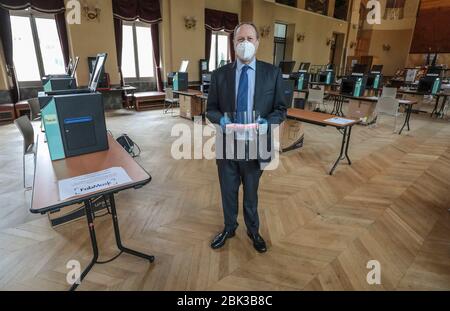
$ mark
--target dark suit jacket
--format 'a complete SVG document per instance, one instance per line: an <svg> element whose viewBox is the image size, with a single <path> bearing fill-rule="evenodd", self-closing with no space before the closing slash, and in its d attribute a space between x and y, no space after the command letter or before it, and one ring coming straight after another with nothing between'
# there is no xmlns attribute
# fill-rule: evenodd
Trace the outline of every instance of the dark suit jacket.
<svg viewBox="0 0 450 311"><path fill-rule="evenodd" d="M254 104L253 110L258 111L261 117L266 119L269 124L269 130L266 136L269 149L272 141L272 136L270 131L271 125L278 125L286 119L286 107L281 70L271 64L256 60L256 66ZM236 112L236 61L222 67L216 70L212 74L208 95L206 117L214 124L219 124L225 112ZM270 158L265 160L259 159L260 162L270 162Z"/></svg>

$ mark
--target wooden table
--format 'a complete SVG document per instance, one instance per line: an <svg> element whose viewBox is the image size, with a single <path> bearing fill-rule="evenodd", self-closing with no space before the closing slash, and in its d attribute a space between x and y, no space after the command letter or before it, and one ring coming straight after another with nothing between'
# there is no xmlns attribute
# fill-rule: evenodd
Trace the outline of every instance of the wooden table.
<svg viewBox="0 0 450 311"><path fill-rule="evenodd" d="M333 109L332 114L334 114L336 107L336 111L340 111L340 113L335 113L338 115L343 116L342 110L342 106L345 98L348 99L369 102L375 104L379 101L379 97L375 96L364 96L356 97L351 95L341 94L338 92L331 91L333 92L326 92L329 94L335 96L337 103ZM413 106L419 102L410 100L399 99L399 104L406 107L406 114L404 122L399 133L400 135L402 132L406 125L410 132L410 118L413 110Z"/></svg>
<svg viewBox="0 0 450 311"><path fill-rule="evenodd" d="M423 98L423 96L431 96L435 97L435 106L431 114L431 117L435 116L433 115L441 116L442 114L446 99L448 95L441 91L435 94L433 94L425 92L420 92L416 89L403 89L399 88L397 92L398 94L409 95L414 97L418 96ZM439 103L439 101L442 96L444 99L444 103L443 101L441 109L439 112L437 111ZM422 112L426 113L426 111L422 110L417 110L417 112Z"/></svg>
<svg viewBox="0 0 450 311"><path fill-rule="evenodd" d="M80 277L80 282L84 279L95 263L99 263L98 258L99 254L98 249L93 218L92 199L100 197L109 199L110 204L116 243L120 251L112 260L116 259L120 254L125 253L131 254L148 260L154 262L154 256L141 253L127 248L122 245L116 209L114 199L114 194L120 191L132 188L140 188L151 181L151 177L115 140L111 135L108 135L109 150L77 156L55 161L51 161L48 148L44 134L39 134L38 138L33 191L30 211L33 213L40 213L42 214L60 209L66 206L79 203L84 203L85 213L87 220L93 252L93 258L89 264L82 273ZM61 201L59 197L58 181L64 179L92 173L107 169L113 167L121 167L126 171L132 182L115 186L88 194L76 196ZM71 290L75 290L79 284L75 283L71 286Z"/></svg>
<svg viewBox="0 0 450 311"><path fill-rule="evenodd" d="M182 117L190 119L194 118L196 116L201 116L203 111L202 106L202 101L199 96L203 95L201 91L192 89L181 91L173 91L173 93L179 95L180 115Z"/></svg>
<svg viewBox="0 0 450 311"><path fill-rule="evenodd" d="M329 173L331 176L341 160L347 159L350 166L351 165L351 161L348 155L348 152L351 134L352 126L361 122L358 120L354 120L351 122L344 125L342 124L326 121L326 120L337 117L335 115L317 112L310 111L294 108L289 108L287 111L287 118L296 120L325 127L330 126L336 128L343 135L339 157L338 157Z"/></svg>

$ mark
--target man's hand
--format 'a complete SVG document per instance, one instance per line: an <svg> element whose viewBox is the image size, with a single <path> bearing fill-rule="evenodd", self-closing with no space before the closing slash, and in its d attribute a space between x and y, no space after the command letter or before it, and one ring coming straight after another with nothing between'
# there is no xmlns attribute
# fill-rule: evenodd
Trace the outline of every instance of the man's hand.
<svg viewBox="0 0 450 311"><path fill-rule="evenodd" d="M259 134L262 135L266 134L268 130L268 121L264 118L259 117L257 120L259 130Z"/></svg>
<svg viewBox="0 0 450 311"><path fill-rule="evenodd" d="M226 126L227 124L231 124L232 123L228 116L225 116L221 117L220 121L220 125L224 133L226 130Z"/></svg>

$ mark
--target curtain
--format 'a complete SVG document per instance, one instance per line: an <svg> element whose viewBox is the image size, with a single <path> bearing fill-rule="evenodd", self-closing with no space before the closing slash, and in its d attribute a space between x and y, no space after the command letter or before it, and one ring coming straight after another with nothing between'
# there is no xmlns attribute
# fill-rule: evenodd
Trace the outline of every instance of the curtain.
<svg viewBox="0 0 450 311"><path fill-rule="evenodd" d="M120 85L122 86L124 85L124 81L121 67L122 63L122 44L123 46L122 39L122 35L123 31L122 28L122 24L123 24L121 19L115 17L113 18L114 22L114 29L115 35L116 49L117 59L118 69L120 77Z"/></svg>
<svg viewBox="0 0 450 311"><path fill-rule="evenodd" d="M152 24L162 21L160 9L160 0L113 0L113 16L122 20L130 21L134 21L137 19L144 22Z"/></svg>
<svg viewBox="0 0 450 311"><path fill-rule="evenodd" d="M45 13L50 13L54 14L64 12L65 10L64 0L0 0L0 7L9 10L23 10L29 8L31 8L37 11Z"/></svg>
<svg viewBox="0 0 450 311"><path fill-rule="evenodd" d="M58 34L60 41L63 56L65 65L67 68L69 61L69 56L70 58L69 49L67 31L65 17L65 12L63 12L55 14L55 18L57 29Z"/></svg>
<svg viewBox="0 0 450 311"><path fill-rule="evenodd" d="M218 31L222 30L228 33L232 33L239 22L238 14L215 10L205 8L205 27L213 31Z"/></svg>
<svg viewBox="0 0 450 311"><path fill-rule="evenodd" d="M239 21L238 14L215 10L205 8L205 58L209 61L210 56L211 44L211 39L212 31L226 31L229 35L229 46L230 58L233 62L235 59L235 53L233 43L233 36L234 28L238 25Z"/></svg>
<svg viewBox="0 0 450 311"><path fill-rule="evenodd" d="M210 29L206 28L205 31L205 58L209 63L211 48L211 42L212 32Z"/></svg>
<svg viewBox="0 0 450 311"><path fill-rule="evenodd" d="M234 40L234 32L230 32L232 33L229 33L229 48L230 58L233 63L235 60L235 52L233 38Z"/></svg>
<svg viewBox="0 0 450 311"><path fill-rule="evenodd" d="M11 102L16 103L20 97L19 90L17 84L16 76L14 67L13 56L13 47L10 17L9 11L5 9L0 6L0 37L3 49L8 74L11 78L12 82L12 86L10 92Z"/></svg>
<svg viewBox="0 0 450 311"><path fill-rule="evenodd" d="M163 90L163 86L161 74L160 60L160 56L159 35L159 25L157 24L152 24L151 27L151 32L153 51L153 59L155 70L156 79L157 87L158 91L162 92Z"/></svg>

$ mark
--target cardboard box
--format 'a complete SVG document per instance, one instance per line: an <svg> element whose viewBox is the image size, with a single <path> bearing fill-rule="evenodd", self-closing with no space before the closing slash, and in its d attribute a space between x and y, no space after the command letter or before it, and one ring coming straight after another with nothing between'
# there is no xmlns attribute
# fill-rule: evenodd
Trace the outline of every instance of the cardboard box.
<svg viewBox="0 0 450 311"><path fill-rule="evenodd" d="M282 152L283 152L299 148L303 146L304 133L304 129L303 124L299 121L287 119L280 126L280 148Z"/></svg>
<svg viewBox="0 0 450 311"><path fill-rule="evenodd" d="M201 99L195 96L191 96L181 95L179 96L180 112L180 116L186 118L191 119L195 116L199 116L201 115L202 107Z"/></svg>
<svg viewBox="0 0 450 311"><path fill-rule="evenodd" d="M348 106L348 111L346 115L346 117L354 119L361 120L363 125L364 124L371 124L375 119L376 115L375 113L376 103L374 102L355 100L351 99Z"/></svg>

